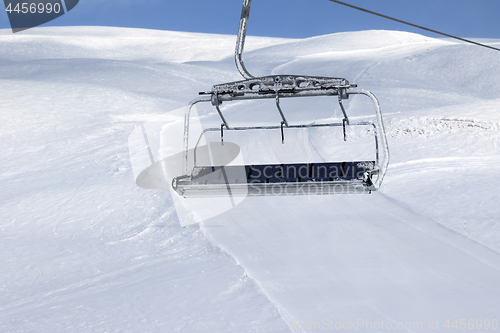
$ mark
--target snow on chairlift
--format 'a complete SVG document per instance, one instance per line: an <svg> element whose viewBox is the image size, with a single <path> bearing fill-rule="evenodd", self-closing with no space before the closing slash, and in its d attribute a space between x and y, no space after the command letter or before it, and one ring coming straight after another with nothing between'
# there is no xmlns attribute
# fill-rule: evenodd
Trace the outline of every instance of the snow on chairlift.
<svg viewBox="0 0 500 333"><path fill-rule="evenodd" d="M190 103L185 117L184 142L183 175L172 179L172 188L183 197L198 197L224 195L287 195L310 194L365 193L380 189L389 161L389 152L380 107L376 97L370 92L356 88L343 78L320 77L289 75L275 75L259 77L253 77L244 66L242 56L251 1L244 0L235 54L236 66L246 80L214 85L210 92L201 92L202 97L196 99ZM286 164L216 165L210 165L196 160L197 151L202 136L208 132L220 132L221 143L225 132L266 129L281 130L281 139L285 140L286 129L325 127L342 127L345 141L346 126L373 126L375 139L375 160L342 161L315 163L309 162ZM289 124L280 105L280 98L311 97L315 96L329 96L336 97L343 114L342 122L334 122L318 124ZM224 102L258 99L275 99L276 107L282 120L279 125L271 126L232 127L226 120L219 106ZM200 102L210 102L216 109L222 123L220 128L208 128L203 130L194 149L193 161L189 164L189 130L190 112L193 106ZM341 101L348 99L350 95L364 95L370 98L374 106L376 121L351 122ZM274 170L270 174L265 170Z"/></svg>

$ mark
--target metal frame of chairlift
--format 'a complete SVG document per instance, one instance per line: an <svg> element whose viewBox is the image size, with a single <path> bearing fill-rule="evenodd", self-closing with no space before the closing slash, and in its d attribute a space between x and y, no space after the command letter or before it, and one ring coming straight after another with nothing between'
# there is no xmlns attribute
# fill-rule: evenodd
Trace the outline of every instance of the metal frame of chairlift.
<svg viewBox="0 0 500 333"><path fill-rule="evenodd" d="M172 179L172 187L183 197L198 196L233 195L276 195L354 193L370 193L380 188L389 162L389 153L380 106L375 96L369 91L358 89L343 78L289 75L273 75L254 78L246 69L243 60L243 52L250 9L251 0L244 0L235 52L236 67L245 80L215 85L210 92L200 92L200 97L191 101L185 115L184 138L184 155L182 167L184 175ZM268 165L218 166L196 166L196 151L203 135L208 132L220 131L221 142L225 131L260 130L281 130L283 141L286 128L343 127L344 139L346 141L345 126L373 126L375 141L375 161L336 162ZM337 96L338 103L343 114L342 122L318 124L295 125L288 122L280 105L280 98L309 97L315 96ZM279 125L271 126L233 127L227 122L220 108L222 102L274 98L282 121ZM190 112L193 106L201 102L210 102L216 109L222 123L220 128L208 128L203 130L194 149L193 169L189 171L189 132ZM364 95L370 98L374 105L376 122L369 121L351 122L348 117L342 101L349 98L349 95ZM272 167L283 171L286 167L303 168L311 171L304 177L270 177L251 178L252 170L261 170L266 167ZM339 177L320 177L314 174L318 168L328 168L340 169ZM231 176L238 167L247 179L233 179ZM351 176L345 173L350 168ZM380 149L383 153L381 159Z"/></svg>

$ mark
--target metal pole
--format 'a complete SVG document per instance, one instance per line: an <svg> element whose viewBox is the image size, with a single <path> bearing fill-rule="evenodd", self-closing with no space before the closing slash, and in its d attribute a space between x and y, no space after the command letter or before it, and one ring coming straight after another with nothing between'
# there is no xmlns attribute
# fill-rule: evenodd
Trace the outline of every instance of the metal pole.
<svg viewBox="0 0 500 333"><path fill-rule="evenodd" d="M242 10L240 21L239 29L236 43L235 54L235 60L236 66L241 75L246 79L254 78L254 76L250 74L247 70L244 65L243 58L243 53L249 16L251 3L251 0L244 0Z"/></svg>

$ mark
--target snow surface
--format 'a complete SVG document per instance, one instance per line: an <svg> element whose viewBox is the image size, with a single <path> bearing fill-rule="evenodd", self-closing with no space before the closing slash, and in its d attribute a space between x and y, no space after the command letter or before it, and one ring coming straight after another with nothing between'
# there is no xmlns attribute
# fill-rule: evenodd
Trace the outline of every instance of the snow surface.
<svg viewBox="0 0 500 333"><path fill-rule="evenodd" d="M381 103L392 158L381 191L368 195L247 198L233 209L197 225L180 227L170 190L147 190L137 187L129 153L129 135L143 124L182 123L178 110L213 84L240 79L232 60L235 36L230 36L99 27L35 28L20 35L0 30L1 199L0 204L0 332L258 332L313 331L349 322L405 324L422 322L422 327L403 328L407 332L434 331L429 325L438 321L441 332L447 320L500 320L500 225L496 176L500 170L499 75L496 51L395 31L366 31L334 34L299 40L248 38L244 62L253 75L296 74L343 77L374 93ZM240 139L247 159L272 159L278 156L331 158L349 151L322 131L290 136L283 148L279 137L257 135L257 139ZM275 124L279 116L266 101L223 105L229 122ZM319 98L313 108L305 101L283 101L283 111L295 122L341 117L337 106ZM346 102L350 115L364 116L365 103L355 97ZM201 106L197 109L205 124L216 123L215 111ZM153 151L157 158L166 150L164 142ZM382 331L362 325L355 331Z"/></svg>

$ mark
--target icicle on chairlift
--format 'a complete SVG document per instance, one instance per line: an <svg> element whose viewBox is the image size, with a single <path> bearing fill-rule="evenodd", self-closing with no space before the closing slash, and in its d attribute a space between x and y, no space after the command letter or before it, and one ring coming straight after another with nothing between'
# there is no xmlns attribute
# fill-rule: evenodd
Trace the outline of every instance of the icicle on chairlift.
<svg viewBox="0 0 500 333"><path fill-rule="evenodd" d="M235 57L236 67L245 80L214 85L210 92L200 92L201 96L190 103L185 116L184 135L184 154L182 166L184 175L176 177L172 180L172 186L181 196L188 197L227 195L279 195L308 194L360 193L370 193L380 188L389 162L389 152L379 104L375 96L370 92L360 89L354 89L358 86L350 83L345 79L339 78L293 75L275 75L255 77L248 72L243 63L243 52L251 0L244 0L236 44ZM345 141L346 126L368 126L373 126L375 139L375 159L371 161L349 161L314 163L241 165L196 165L196 151L203 135L208 132L220 131L221 142L224 142L224 131L235 131L268 129L281 131L281 139L285 140L285 129L324 127L342 127ZM289 124L280 105L280 98L308 97L329 96L336 97L343 114L342 122L315 124ZM275 99L277 110L282 120L279 125L271 126L231 127L226 120L220 108L221 103L225 102L257 99ZM189 171L189 130L190 112L193 106L200 102L210 102L215 107L222 122L220 128L209 128L203 130L194 149L193 168ZM350 95L364 95L370 98L374 105L376 122L369 121L351 122L341 101L348 99ZM267 169L278 170L270 175L264 171ZM335 170L334 176L327 171ZM382 160L380 156L380 148L383 152Z"/></svg>

